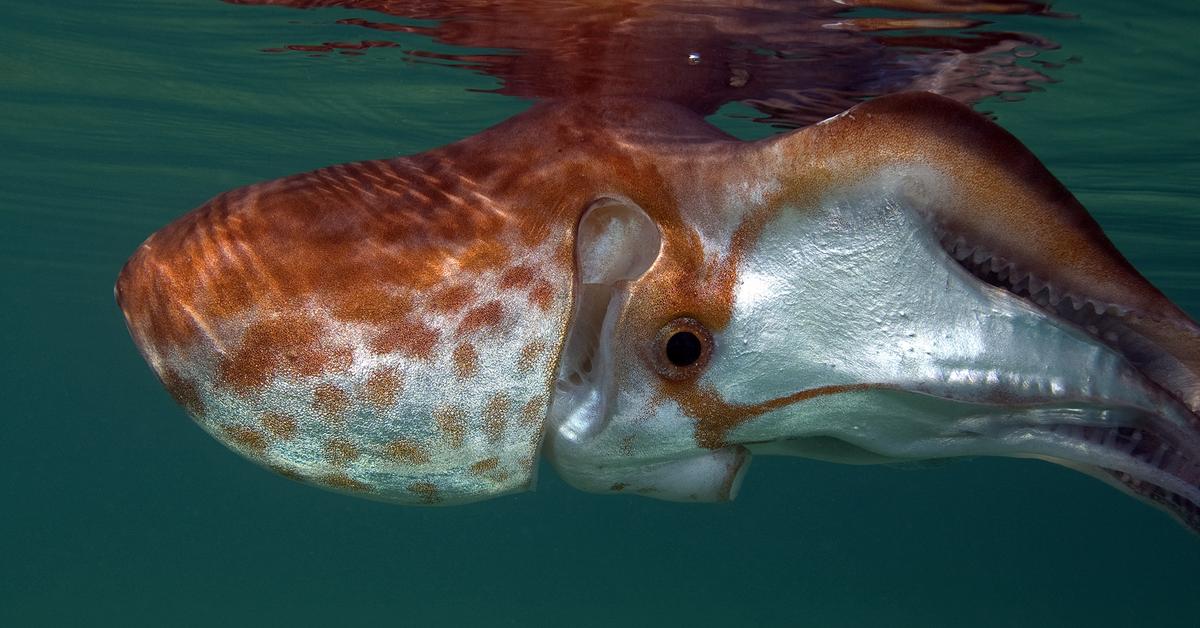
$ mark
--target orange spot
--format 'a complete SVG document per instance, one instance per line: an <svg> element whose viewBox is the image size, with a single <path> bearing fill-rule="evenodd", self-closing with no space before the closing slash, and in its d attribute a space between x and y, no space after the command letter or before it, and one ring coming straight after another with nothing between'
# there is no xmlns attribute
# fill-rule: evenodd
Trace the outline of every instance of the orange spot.
<svg viewBox="0 0 1200 628"><path fill-rule="evenodd" d="M353 479L343 474L333 474L322 477L319 482L333 488L357 492L370 492L370 487L366 484Z"/></svg>
<svg viewBox="0 0 1200 628"><path fill-rule="evenodd" d="M464 441L466 432L465 413L459 406L444 406L434 410L433 416L442 433L443 439L453 448L460 448Z"/></svg>
<svg viewBox="0 0 1200 628"><path fill-rule="evenodd" d="M483 411L484 430L489 442L495 444L501 440L507 421L507 415L510 405L508 397L503 393L497 393L490 398Z"/></svg>
<svg viewBox="0 0 1200 628"><path fill-rule="evenodd" d="M394 369L373 371L368 377L364 385L362 392L363 399L373 406L380 408L386 408L394 405L402 383L400 377Z"/></svg>
<svg viewBox="0 0 1200 628"><path fill-rule="evenodd" d="M343 390L332 384L323 384L316 387L313 394L313 408L329 419L340 419L342 414L346 411L350 404L349 398Z"/></svg>
<svg viewBox="0 0 1200 628"><path fill-rule="evenodd" d="M468 312L456 330L456 335L460 336L484 329L490 329L498 326L504 317L504 308L499 301L493 300Z"/></svg>
<svg viewBox="0 0 1200 628"><path fill-rule="evenodd" d="M309 317L286 315L256 321L247 328L237 349L224 358L218 366L219 381L244 394L264 386L272 378L285 373L304 377L313 376L328 372L346 372L352 363L352 350L345 345L334 346L326 343L326 331L323 325Z"/></svg>
<svg viewBox="0 0 1200 628"><path fill-rule="evenodd" d="M496 468L499 464L499 458L495 457L491 457L476 462L470 465L470 473L477 475L482 475Z"/></svg>
<svg viewBox="0 0 1200 628"><path fill-rule="evenodd" d="M413 465L425 464L430 461L429 455L420 444L404 439L398 439L388 444L385 448L386 455L394 459Z"/></svg>
<svg viewBox="0 0 1200 628"><path fill-rule="evenodd" d="M454 351L452 355L456 375L461 379L467 379L472 377L478 372L478 354L473 345L469 343L462 343Z"/></svg>
<svg viewBox="0 0 1200 628"><path fill-rule="evenodd" d="M530 399L522 408L521 425L525 427L529 427L541 424L545 416L546 410L546 397L543 395L539 395Z"/></svg>
<svg viewBox="0 0 1200 628"><path fill-rule="evenodd" d="M503 289L520 288L528 285L534 280L535 276L534 270L526 266L516 266L506 271L499 282L499 288Z"/></svg>
<svg viewBox="0 0 1200 628"><path fill-rule="evenodd" d="M347 441L339 439L331 439L325 443L324 450L326 458L333 464L337 466L344 466L358 459L359 453L356 447L351 443Z"/></svg>
<svg viewBox="0 0 1200 628"><path fill-rule="evenodd" d="M547 346L545 342L541 340L535 340L524 345L517 363L517 368L518 372L523 374L532 371L536 362L545 350Z"/></svg>
<svg viewBox="0 0 1200 628"><path fill-rule="evenodd" d="M529 301L534 305L544 312L550 310L553 302L554 294L552 286L547 282L543 280L539 280L529 294Z"/></svg>
<svg viewBox="0 0 1200 628"><path fill-rule="evenodd" d="M203 417L205 412L205 406L195 383L183 377L175 370L168 368L162 373L161 380L171 397L191 414L197 417Z"/></svg>
<svg viewBox="0 0 1200 628"><path fill-rule="evenodd" d="M475 299L475 290L467 285L455 285L440 291L433 295L425 304L430 310L441 313L455 312L464 310Z"/></svg>
<svg viewBox="0 0 1200 628"><path fill-rule="evenodd" d="M293 357L288 355L289 361L296 374L305 377L310 377L324 374L328 372L344 373L348 371L353 363L353 350L348 346L335 346L337 347L319 348L314 351L301 353Z"/></svg>
<svg viewBox="0 0 1200 628"><path fill-rule="evenodd" d="M252 451L258 454L264 453L267 446L267 441L265 435L261 432L253 428L243 426L229 425L225 425L221 427L224 434L232 441L241 447Z"/></svg>
<svg viewBox="0 0 1200 628"><path fill-rule="evenodd" d="M294 437L298 429L298 422L293 417L283 414L272 412L266 412L260 417L260 421L266 429L276 436L284 440L290 440Z"/></svg>
<svg viewBox="0 0 1200 628"><path fill-rule="evenodd" d="M384 449L384 453L393 459L409 463L409 465L423 465L430 460L430 454L426 453L425 448L418 444L403 438L388 443Z"/></svg>
<svg viewBox="0 0 1200 628"><path fill-rule="evenodd" d="M368 343L369 349L375 354L400 353L417 359L428 360L433 356L434 349L440 341L440 335L438 331L422 322L410 319L398 321L380 330Z"/></svg>
<svg viewBox="0 0 1200 628"><path fill-rule="evenodd" d="M343 373L348 371L353 363L353 350L348 346L334 346L336 347L319 348L313 351L301 353L293 357L288 355L289 361L296 374L305 377L317 376L329 372Z"/></svg>
<svg viewBox="0 0 1200 628"><path fill-rule="evenodd" d="M433 504L441 501L436 486L427 482L418 482L408 485L407 489L411 492L419 495L424 503L429 504Z"/></svg>

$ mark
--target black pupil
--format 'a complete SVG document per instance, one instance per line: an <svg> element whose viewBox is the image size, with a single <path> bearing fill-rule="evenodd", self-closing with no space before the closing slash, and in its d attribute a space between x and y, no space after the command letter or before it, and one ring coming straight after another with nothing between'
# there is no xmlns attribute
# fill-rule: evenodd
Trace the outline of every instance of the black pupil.
<svg viewBox="0 0 1200 628"><path fill-rule="evenodd" d="M702 345L700 340L694 333L687 331L682 331L674 334L668 339L665 349L668 360L673 364L680 367L688 366L694 363L700 358L702 351Z"/></svg>

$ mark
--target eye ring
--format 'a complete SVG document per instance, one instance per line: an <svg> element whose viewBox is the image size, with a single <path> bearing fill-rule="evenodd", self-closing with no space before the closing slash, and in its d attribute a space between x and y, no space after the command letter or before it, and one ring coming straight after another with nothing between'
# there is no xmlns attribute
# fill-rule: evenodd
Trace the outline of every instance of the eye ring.
<svg viewBox="0 0 1200 628"><path fill-rule="evenodd" d="M707 365L711 357L713 346L713 335L696 319L689 317L679 317L664 325L656 335L653 345L651 362L658 374L669 380L679 381L696 377Z"/></svg>

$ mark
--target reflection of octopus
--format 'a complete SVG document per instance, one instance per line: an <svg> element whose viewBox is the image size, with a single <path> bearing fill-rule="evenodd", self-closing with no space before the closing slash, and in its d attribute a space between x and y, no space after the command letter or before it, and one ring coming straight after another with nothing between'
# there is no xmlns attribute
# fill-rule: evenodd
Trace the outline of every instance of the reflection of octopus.
<svg viewBox="0 0 1200 628"><path fill-rule="evenodd" d="M770 72L748 64L750 79L704 101L706 78L665 77L640 95L620 94L636 74L619 67L613 83L584 84L585 70L562 77L582 90L449 146L409 157L339 165L227 192L149 237L121 272L116 293L135 341L169 391L207 431L247 457L292 478L363 496L410 504L457 504L528 489L543 454L572 485L593 492L634 493L687 502L732 499L752 455L794 455L854 464L984 455L1042 458L1100 477L1200 530L1200 328L1131 267L1074 198L1016 139L961 104L926 92L881 96L819 123L753 143L723 135L698 116ZM739 8L685 23L734 25L766 42L777 21L752 19L755 9ZM508 86L551 91L556 79L515 64ZM633 32L639 9L594 37ZM818 110L810 101L791 109L798 121ZM446 30L466 19L446 15Z"/></svg>
<svg viewBox="0 0 1200 628"><path fill-rule="evenodd" d="M233 0L238 3L281 5L300 8L339 7L377 12L394 18L439 20L435 25L424 26L355 17L338 21L384 32L418 33L455 46L498 49L498 54L466 54L447 57L502 79L501 93L537 100L566 97L632 95L668 100L706 116L728 102L742 101L764 113L766 122L801 127L844 110L866 97L913 89L928 90L970 103L995 95L1029 91L1032 84L1049 80L1043 73L1016 63L1017 55L1054 47L1050 41L1029 34L983 30L987 22L945 14L1018 13L1049 14L1043 4L1028 1L880 0L835 3L829 0L714 1L691 3L503 0L400 1L390 0ZM367 48L397 45L391 41L375 39L357 42L323 42L274 47L271 51L360 53ZM887 9L896 17L857 17L847 11L849 5ZM940 17L914 11L943 13Z"/></svg>

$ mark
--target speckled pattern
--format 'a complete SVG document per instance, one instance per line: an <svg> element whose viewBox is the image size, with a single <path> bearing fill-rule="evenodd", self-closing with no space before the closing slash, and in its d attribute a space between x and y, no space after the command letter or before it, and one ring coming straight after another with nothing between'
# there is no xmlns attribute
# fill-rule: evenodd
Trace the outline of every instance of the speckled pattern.
<svg viewBox="0 0 1200 628"><path fill-rule="evenodd" d="M653 344L638 345L681 317L717 333L730 323L744 259L775 217L883 176L922 211L935 230L988 247L988 253L1036 277L1056 303L1063 298L1121 311L1129 328L1158 341L1162 358L1147 363L1145 373L1195 409L1196 373L1189 351L1199 336L1193 323L1127 263L1074 198L1011 136L960 104L931 94L915 93L880 98L812 127L763 142L738 143L674 104L625 98L545 104L463 142L411 157L336 166L228 192L150 237L130 260L117 283L117 295L135 340L170 392L208 431L240 453L287 476L366 496L410 504L457 504L530 488L576 283L573 241L580 216L597 198L622 198L643 210L662 234L661 252L648 273L629 284L629 300L621 316L617 361L629 365L655 360ZM627 433L612 447L556 455L556 465L577 455L606 491L622 492L629 482L603 470L606 455L631 458L656 480L635 492L673 494L654 484L668 478L684 500L728 500L747 455L728 441L729 431L767 412L813 398L863 390L875 383L805 387L771 400L732 400L698 367L676 378L651 365L626 371L618 386L644 390L640 402L622 401L636 416L678 415L680 426L649 440ZM666 461L686 458L683 475L716 473L693 491L662 474Z"/></svg>

